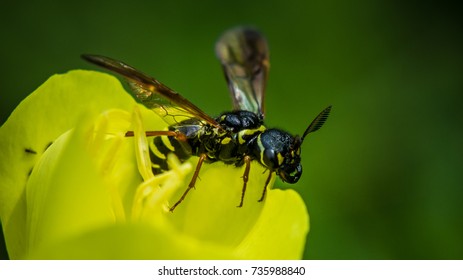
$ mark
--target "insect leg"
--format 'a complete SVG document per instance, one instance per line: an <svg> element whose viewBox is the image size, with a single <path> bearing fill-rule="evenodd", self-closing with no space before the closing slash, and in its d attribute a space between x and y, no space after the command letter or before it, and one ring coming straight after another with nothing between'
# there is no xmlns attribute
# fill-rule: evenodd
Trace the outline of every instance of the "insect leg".
<svg viewBox="0 0 463 280"><path fill-rule="evenodd" d="M183 201L190 190L195 187L196 179L198 178L199 172L203 163L207 157L207 155L205 154L201 154L193 176L187 188L181 197L169 210L171 212L173 212L176 207Z"/></svg>
<svg viewBox="0 0 463 280"><path fill-rule="evenodd" d="M161 136L172 136L179 140L184 141L186 141L187 140L185 135L182 133L175 131L145 131L146 137ZM134 136L134 132L132 131L128 131L125 135L126 137L130 137Z"/></svg>
<svg viewBox="0 0 463 280"><path fill-rule="evenodd" d="M273 172L271 171L270 170L269 175L265 183L262 195L260 199L259 198L258 202L262 202L263 201L266 194L267 188L268 185L271 179Z"/></svg>
<svg viewBox="0 0 463 280"><path fill-rule="evenodd" d="M242 207L243 205L244 198L248 180L249 178L250 167L251 159L249 156L245 156L244 158L245 166L245 171L243 175L243 185L241 197L240 204L236 207Z"/></svg>

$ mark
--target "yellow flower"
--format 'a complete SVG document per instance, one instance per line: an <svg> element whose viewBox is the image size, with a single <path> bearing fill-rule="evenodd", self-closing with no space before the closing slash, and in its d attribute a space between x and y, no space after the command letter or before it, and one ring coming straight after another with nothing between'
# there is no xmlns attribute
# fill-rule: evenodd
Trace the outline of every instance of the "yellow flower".
<svg viewBox="0 0 463 280"><path fill-rule="evenodd" d="M263 167L256 162L252 164L249 182L243 208L237 208L241 193L243 169L221 163L204 164L195 188L172 214L167 208L178 199L189 183L197 158L181 163L173 156L169 156L170 171L153 177L147 159L147 140L144 136L143 130L163 130L166 124L151 111L137 104L124 90L114 77L96 72L75 70L63 75L53 76L20 104L0 130L0 214L9 256L13 259L299 259L302 255L309 227L307 210L303 201L295 191L270 189L264 202L258 203L267 176ZM124 137L128 129L139 133L137 137Z"/></svg>

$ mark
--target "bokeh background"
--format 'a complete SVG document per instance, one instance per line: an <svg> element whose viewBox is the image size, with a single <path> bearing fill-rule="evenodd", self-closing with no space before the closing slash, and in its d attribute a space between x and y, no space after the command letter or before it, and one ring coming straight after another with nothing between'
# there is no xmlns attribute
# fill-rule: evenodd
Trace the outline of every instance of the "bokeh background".
<svg viewBox="0 0 463 280"><path fill-rule="evenodd" d="M303 151L304 177L294 187L305 199L311 218L311 230L304 255L305 259L463 259L463 129L463 81L463 56L461 8L444 1L374 1L369 0L329 1L211 1L57 1L43 0L39 1L12 1L3 4L0 13L0 72L0 123L4 123L16 105L51 75L78 68L95 69L78 58L81 53L102 54L123 60L152 75L178 91L212 115L230 109L230 102L220 66L213 53L213 46L220 33L230 27L244 24L257 26L267 36L271 51L271 68L267 91L267 124L301 134L313 117L328 105L333 104L332 114L323 129L307 138ZM2 245L2 259L7 256ZM287 187L279 180L278 186Z"/></svg>

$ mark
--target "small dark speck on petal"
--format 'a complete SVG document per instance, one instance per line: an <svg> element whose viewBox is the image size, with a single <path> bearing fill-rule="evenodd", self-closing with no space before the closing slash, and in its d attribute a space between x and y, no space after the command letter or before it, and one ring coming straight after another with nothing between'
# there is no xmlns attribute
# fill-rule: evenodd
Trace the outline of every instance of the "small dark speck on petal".
<svg viewBox="0 0 463 280"><path fill-rule="evenodd" d="M23 150L27 153L32 154L36 154L38 153L34 150L30 148L25 148L25 150Z"/></svg>

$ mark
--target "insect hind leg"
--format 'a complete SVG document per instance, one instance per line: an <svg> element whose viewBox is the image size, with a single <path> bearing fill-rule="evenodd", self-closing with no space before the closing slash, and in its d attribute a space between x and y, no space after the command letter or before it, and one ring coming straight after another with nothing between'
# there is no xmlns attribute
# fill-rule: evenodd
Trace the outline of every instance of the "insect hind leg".
<svg viewBox="0 0 463 280"><path fill-rule="evenodd" d="M186 136L182 133L177 131L145 131L145 133L146 137L163 136L172 136L181 141L187 141L187 140ZM134 132L132 131L127 131L125 135L127 137L132 137L134 136Z"/></svg>
<svg viewBox="0 0 463 280"><path fill-rule="evenodd" d="M199 172L201 168L204 161L206 160L207 156L206 154L201 154L193 176L187 188L184 192L180 198L169 210L171 212L173 212L178 205L184 200L189 191L193 188L194 188L196 181L199 175Z"/></svg>
<svg viewBox="0 0 463 280"><path fill-rule="evenodd" d="M240 203L237 207L242 207L244 202L244 198L247 186L247 184L249 177L250 167L251 159L249 156L245 156L244 159L245 166L245 170L242 179L243 177L243 183L242 192L241 196Z"/></svg>

